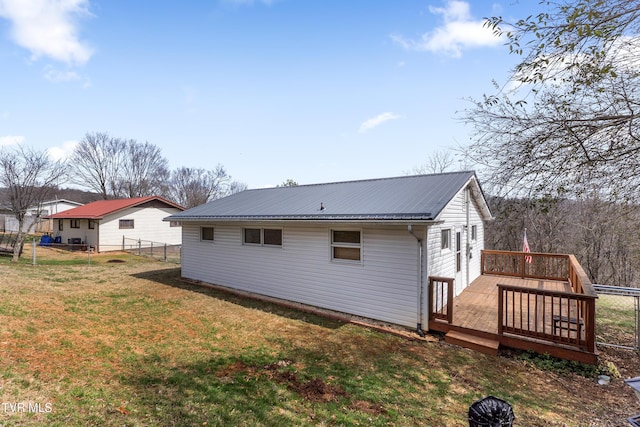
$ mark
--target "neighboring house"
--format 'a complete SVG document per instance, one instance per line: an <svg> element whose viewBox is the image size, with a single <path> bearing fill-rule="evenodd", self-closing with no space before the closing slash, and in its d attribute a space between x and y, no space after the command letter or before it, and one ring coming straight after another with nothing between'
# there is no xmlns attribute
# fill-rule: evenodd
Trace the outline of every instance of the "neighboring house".
<svg viewBox="0 0 640 427"><path fill-rule="evenodd" d="M34 226L30 231L35 232L41 232L45 233L53 230L52 226L53 224L51 220L43 219L49 215L65 211L82 205L82 203L64 199L58 199L49 201L42 203L39 210L40 214L38 220ZM8 207L1 207L0 212L2 219L0 222L4 225L4 231L9 232L18 232L18 221ZM26 231L37 218L38 211L38 207L32 207L28 212L25 218L23 229Z"/></svg>
<svg viewBox="0 0 640 427"><path fill-rule="evenodd" d="M406 326L427 325L427 289L429 276L455 277L456 295L480 273L480 253L484 246L484 222L492 217L474 171L450 173L252 190L244 191L168 217L164 221L180 221L182 225L182 277L189 279L269 296Z"/></svg>
<svg viewBox="0 0 640 427"><path fill-rule="evenodd" d="M179 223L173 222L164 222L162 218L181 212L184 208L172 202L157 196L148 196L139 198L108 200L101 200L49 216L54 222L54 229L53 236L58 237L62 244L81 244L95 248L99 252L123 249L123 238L150 241L175 245L181 243L181 228Z"/></svg>

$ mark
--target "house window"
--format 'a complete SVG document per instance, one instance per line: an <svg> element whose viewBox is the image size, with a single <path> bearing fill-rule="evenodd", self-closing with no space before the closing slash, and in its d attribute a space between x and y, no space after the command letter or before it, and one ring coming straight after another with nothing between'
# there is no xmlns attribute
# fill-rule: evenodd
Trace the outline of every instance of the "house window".
<svg viewBox="0 0 640 427"><path fill-rule="evenodd" d="M88 229L95 229L95 222L92 220L88 220Z"/></svg>
<svg viewBox="0 0 640 427"><path fill-rule="evenodd" d="M170 221L170 227L181 227L181 222L179 221Z"/></svg>
<svg viewBox="0 0 640 427"><path fill-rule="evenodd" d="M357 230L332 230L331 243L331 247L332 259L336 259L354 261L361 261L361 256L362 243L361 238L361 231Z"/></svg>
<svg viewBox="0 0 640 427"><path fill-rule="evenodd" d="M201 241L213 241L214 239L214 228L212 227L201 227Z"/></svg>
<svg viewBox="0 0 640 427"><path fill-rule="evenodd" d="M244 231L244 238L243 242L246 244L261 244L261 233L260 229L249 228L245 228Z"/></svg>
<svg viewBox="0 0 640 427"><path fill-rule="evenodd" d="M450 228L445 230L441 230L441 249L445 250L446 249L450 249L451 247L451 232Z"/></svg>
<svg viewBox="0 0 640 427"><path fill-rule="evenodd" d="M80 220L76 219L71 219L70 222L70 228L75 229L79 229L80 227Z"/></svg>
<svg viewBox="0 0 640 427"><path fill-rule="evenodd" d="M477 238L477 227L476 225L472 225L471 230L471 239L475 241Z"/></svg>
<svg viewBox="0 0 640 427"><path fill-rule="evenodd" d="M134 229L134 220L132 219L123 219L119 220L119 229Z"/></svg>
<svg viewBox="0 0 640 427"><path fill-rule="evenodd" d="M282 246L282 229L263 229L263 244L265 245L278 246Z"/></svg>
<svg viewBox="0 0 640 427"><path fill-rule="evenodd" d="M58 224L58 229L59 231L63 231L63 219L59 219Z"/></svg>
<svg viewBox="0 0 640 427"><path fill-rule="evenodd" d="M271 229L249 228L245 228L243 231L243 243L252 245L275 246L282 246L282 229Z"/></svg>

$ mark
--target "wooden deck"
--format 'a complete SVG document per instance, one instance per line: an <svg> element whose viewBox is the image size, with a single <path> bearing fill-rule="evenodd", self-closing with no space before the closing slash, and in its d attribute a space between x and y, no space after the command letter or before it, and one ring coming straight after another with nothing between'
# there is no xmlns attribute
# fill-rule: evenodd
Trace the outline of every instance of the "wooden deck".
<svg viewBox="0 0 640 427"><path fill-rule="evenodd" d="M450 334L446 338L448 342L464 346L465 336L469 343L467 347L495 355L498 346L534 351L543 354L589 363L597 363L594 332L595 314L595 294L588 279L574 257L551 254L532 254L534 261L526 265L522 254L493 251L485 251L488 255L483 254L483 273L456 297L452 295L453 279L434 277L430 280L430 295L431 299L429 329Z"/></svg>
<svg viewBox="0 0 640 427"><path fill-rule="evenodd" d="M568 282L539 280L489 275L481 275L468 286L459 296L454 299L453 324L461 328L478 330L494 334L498 334L498 315L497 311L498 295L498 284L509 285L558 292L573 292Z"/></svg>

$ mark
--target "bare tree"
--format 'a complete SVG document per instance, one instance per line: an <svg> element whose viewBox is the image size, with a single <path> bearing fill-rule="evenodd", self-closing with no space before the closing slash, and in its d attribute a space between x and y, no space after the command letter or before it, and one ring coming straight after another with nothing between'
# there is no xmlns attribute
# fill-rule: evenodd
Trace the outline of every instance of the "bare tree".
<svg viewBox="0 0 640 427"><path fill-rule="evenodd" d="M639 286L635 282L640 275L640 244L637 240L636 224L640 221L637 205L615 203L599 198L596 194L574 199L560 199L548 195L537 199L490 197L489 201L495 220L486 224L485 243L487 248L518 251L522 250L524 228L527 228L529 243L533 252L566 253L574 253L593 282L616 286Z"/></svg>
<svg viewBox="0 0 640 427"><path fill-rule="evenodd" d="M235 180L229 184L228 193L229 195L237 193L244 191L248 189L248 185L246 183Z"/></svg>
<svg viewBox="0 0 640 427"><path fill-rule="evenodd" d="M214 170L197 169L185 167L178 168L172 172L170 197L179 204L187 208L191 208L206 203L211 200L219 198L227 194L229 190L229 182L230 178L222 165L218 165Z"/></svg>
<svg viewBox="0 0 640 427"><path fill-rule="evenodd" d="M426 162L413 168L411 172L413 174L437 174L452 171L454 170L454 161L455 157L452 151L446 150L438 150L431 153L427 158Z"/></svg>
<svg viewBox="0 0 640 427"><path fill-rule="evenodd" d="M640 76L637 52L640 48L640 9L637 2L624 0L561 0L543 2L546 11L511 24L498 17L490 19L487 24L506 39L511 52L522 55L522 60L515 69L510 83L499 87L496 95L486 95L464 114L464 120L475 127L475 141L465 152L473 161L485 166L485 178L503 190L524 193L589 194L593 188L601 189L601 195L618 200L640 200Z"/></svg>
<svg viewBox="0 0 640 427"><path fill-rule="evenodd" d="M112 137L106 132L86 133L75 149L70 159L75 182L88 188L100 194L103 199L108 199L112 197L139 197L151 195L166 194L168 190L167 183L171 174L168 168L168 161L162 156L161 151L158 147L148 142L140 143L134 140L128 140Z"/></svg>
<svg viewBox="0 0 640 427"><path fill-rule="evenodd" d="M0 151L0 184L8 190L8 206L18 222L18 229L17 236L13 250L13 262L18 261L21 253L25 238L35 224L41 213L41 204L52 197L58 184L66 177L66 165L60 161L53 161L46 151L39 151L21 146L12 150L6 149ZM29 212L33 212L34 220L27 225L25 220Z"/></svg>
<svg viewBox="0 0 640 427"><path fill-rule="evenodd" d="M120 171L125 153L126 145L123 140L111 137L107 132L88 132L75 148L70 158L71 171L73 175L73 181L98 193L104 200L112 197L116 191Z"/></svg>
<svg viewBox="0 0 640 427"><path fill-rule="evenodd" d="M122 163L118 180L117 188L115 192L118 197L141 197L153 195L164 194L168 191L167 184L170 178L170 173L167 159L162 156L160 148L148 142L140 143L134 140L127 140L125 143L126 147L125 154L122 159Z"/></svg>
<svg viewBox="0 0 640 427"><path fill-rule="evenodd" d="M297 186L299 185L297 181L294 180L289 178L289 179L286 180L281 184L276 187L292 187Z"/></svg>

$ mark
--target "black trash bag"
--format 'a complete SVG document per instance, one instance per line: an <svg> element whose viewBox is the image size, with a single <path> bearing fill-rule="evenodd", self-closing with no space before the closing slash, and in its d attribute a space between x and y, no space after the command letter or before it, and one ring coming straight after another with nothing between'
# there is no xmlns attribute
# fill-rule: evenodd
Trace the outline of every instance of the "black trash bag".
<svg viewBox="0 0 640 427"><path fill-rule="evenodd" d="M503 400L493 396L488 396L475 402L469 407L468 418L470 427L511 427L515 418L511 405Z"/></svg>

